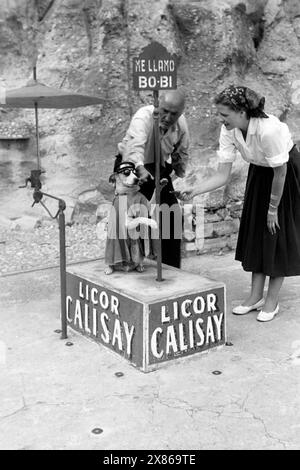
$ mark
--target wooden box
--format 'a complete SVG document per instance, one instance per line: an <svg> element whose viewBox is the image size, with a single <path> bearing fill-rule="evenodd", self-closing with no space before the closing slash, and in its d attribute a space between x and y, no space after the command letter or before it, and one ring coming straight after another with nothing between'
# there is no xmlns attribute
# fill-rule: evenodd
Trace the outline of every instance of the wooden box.
<svg viewBox="0 0 300 470"><path fill-rule="evenodd" d="M67 294L66 299L68 326L108 348L124 358L145 373L156 368L161 364L224 345L226 339L225 294L225 285L202 276L167 266L163 266L163 282L156 282L156 265L146 261L144 273L134 271L129 273L115 272L108 276L104 274L104 262L100 260L78 264L67 269Z"/></svg>

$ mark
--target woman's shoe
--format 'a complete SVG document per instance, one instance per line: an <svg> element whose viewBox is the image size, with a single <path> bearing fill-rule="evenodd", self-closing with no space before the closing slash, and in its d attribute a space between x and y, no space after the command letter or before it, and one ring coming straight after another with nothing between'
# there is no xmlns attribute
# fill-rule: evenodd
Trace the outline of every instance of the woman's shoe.
<svg viewBox="0 0 300 470"><path fill-rule="evenodd" d="M279 311L279 304L277 304L277 306L274 311L270 312L264 312L262 309L259 313L257 317L257 319L258 321L265 322L273 320L275 316Z"/></svg>
<svg viewBox="0 0 300 470"><path fill-rule="evenodd" d="M238 315L243 315L249 313L250 311L259 309L263 306L265 302L264 298L263 298L253 305L249 306L246 306L240 305L236 307L232 310L232 313Z"/></svg>

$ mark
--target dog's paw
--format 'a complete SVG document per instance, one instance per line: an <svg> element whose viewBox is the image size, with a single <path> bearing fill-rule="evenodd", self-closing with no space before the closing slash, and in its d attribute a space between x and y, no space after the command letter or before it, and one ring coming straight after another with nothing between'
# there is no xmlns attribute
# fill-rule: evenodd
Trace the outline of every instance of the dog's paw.
<svg viewBox="0 0 300 470"><path fill-rule="evenodd" d="M140 225L143 224L155 229L157 228L157 224L155 220L145 217L137 217L127 221L127 225L126 223L128 229L134 229Z"/></svg>
<svg viewBox="0 0 300 470"><path fill-rule="evenodd" d="M155 229L159 228L158 227L158 225L156 221L152 219L146 219L148 220L148 224L147 224L150 228Z"/></svg>
<svg viewBox="0 0 300 470"><path fill-rule="evenodd" d="M138 265L137 265L135 269L136 271L142 273L140 272L144 272L145 268L144 265L140 264Z"/></svg>
<svg viewBox="0 0 300 470"><path fill-rule="evenodd" d="M105 268L104 273L107 275L109 275L113 273L114 272L114 268L111 266L109 266Z"/></svg>

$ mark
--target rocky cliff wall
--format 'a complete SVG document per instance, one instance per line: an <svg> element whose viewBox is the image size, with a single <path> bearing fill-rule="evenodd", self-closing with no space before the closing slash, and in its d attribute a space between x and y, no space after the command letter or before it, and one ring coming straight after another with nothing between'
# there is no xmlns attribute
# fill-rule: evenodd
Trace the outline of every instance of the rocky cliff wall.
<svg viewBox="0 0 300 470"><path fill-rule="evenodd" d="M38 79L48 85L104 97L107 101L101 106L64 110L39 110L42 166L46 171L43 188L66 199L70 217L84 218L85 211L111 199L111 189L107 181L117 143L124 133L134 111L142 104L152 102L151 93L137 93L131 89L131 60L152 40L160 41L170 52L179 55L178 84L187 88L187 116L191 133L191 159L187 181L194 184L213 171L217 164L216 151L220 124L213 105L214 94L231 83L245 84L255 89L266 97L266 109L288 122L296 142L300 140L300 45L300 4L298 0L196 1L174 0L2 0L0 5L0 86L12 88L24 85L32 74L32 65L36 60ZM20 210L30 214L38 208L30 209L23 190L16 190L20 179L25 178L31 165L35 168L34 115L30 110L0 111L0 121L5 122L22 120L31 126L32 137L25 151L14 154L12 144L11 149L0 147L2 157L0 191L5 210L8 206L14 215ZM210 194L204 201L209 214L242 200L247 167L241 160L235 163L232 179L226 188ZM10 201L13 190L15 201Z"/></svg>

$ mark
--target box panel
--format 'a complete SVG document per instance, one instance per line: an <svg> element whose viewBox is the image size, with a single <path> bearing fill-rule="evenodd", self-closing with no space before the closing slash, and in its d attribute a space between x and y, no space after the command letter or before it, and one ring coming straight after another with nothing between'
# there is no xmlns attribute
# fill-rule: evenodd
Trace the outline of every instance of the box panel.
<svg viewBox="0 0 300 470"><path fill-rule="evenodd" d="M124 357L138 367L143 367L143 304L112 290L89 281L76 275L67 272L67 294L66 298L67 316L68 323L70 327L86 336L87 336L109 348Z"/></svg>
<svg viewBox="0 0 300 470"><path fill-rule="evenodd" d="M225 291L224 287L219 287L207 290L168 300L164 302L158 302L150 305L148 337L149 347L149 355L148 364L150 365L189 355L207 350L221 345L225 343Z"/></svg>

